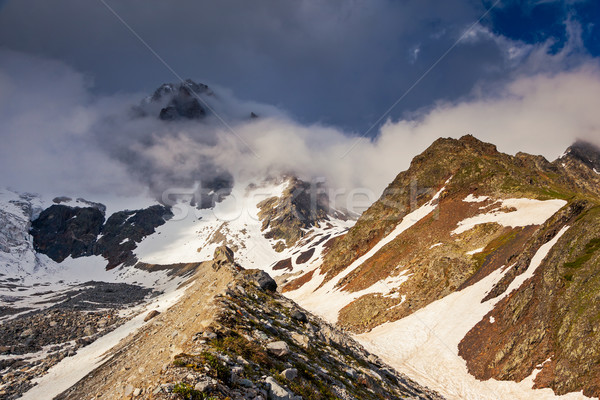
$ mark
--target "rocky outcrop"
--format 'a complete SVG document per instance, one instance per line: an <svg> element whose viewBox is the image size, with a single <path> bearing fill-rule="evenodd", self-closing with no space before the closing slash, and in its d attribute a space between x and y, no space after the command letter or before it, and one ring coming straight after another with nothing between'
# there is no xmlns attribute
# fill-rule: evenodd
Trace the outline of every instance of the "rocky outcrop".
<svg viewBox="0 0 600 400"><path fill-rule="evenodd" d="M289 184L280 197L271 197L258 204L260 210L258 214L261 221L265 237L279 241L286 247L290 247L297 243L304 235L305 230L328 222L330 210L328 197L322 186L313 184L294 178L289 178Z"/></svg>
<svg viewBox="0 0 600 400"><path fill-rule="evenodd" d="M69 256L74 257L90 256L94 254L94 245L104 223L104 214L96 208L90 207L83 208L60 205L53 205L41 213L39 217L33 221L31 231L34 240L35 250L46 255L55 261L61 262Z"/></svg>
<svg viewBox="0 0 600 400"><path fill-rule="evenodd" d="M108 269L124 263L132 266L136 261L132 252L143 238L155 232L155 228L163 224L173 215L166 207L157 205L141 210L116 212L105 221L103 212L97 207L72 207L64 205L53 205L41 213L38 218L32 222L31 233L36 251L45 254L56 262L61 262L68 257L74 258L95 255L101 255L108 260Z"/></svg>
<svg viewBox="0 0 600 400"><path fill-rule="evenodd" d="M189 79L182 82L163 84L149 97L139 106L134 109L135 113L140 116L153 115L160 119L165 121L184 120L198 120L204 118L206 115L203 96L212 96L212 92L207 85L197 83Z"/></svg>
<svg viewBox="0 0 600 400"><path fill-rule="evenodd" d="M589 193L596 196L600 196L600 150L596 145L580 141L568 148L564 155L555 161L554 165L562 170L564 175L563 179L576 189L577 192Z"/></svg>
<svg viewBox="0 0 600 400"><path fill-rule="evenodd" d="M133 265L137 261L134 256L132 251L137 247L137 243L141 242L143 238L155 232L155 228L164 224L168 219L172 217L170 210L163 206L157 205L141 210L116 212L108 218L101 230L101 236L94 245L94 254L101 255L108 260L108 264L107 268L112 268L120 264Z"/></svg>

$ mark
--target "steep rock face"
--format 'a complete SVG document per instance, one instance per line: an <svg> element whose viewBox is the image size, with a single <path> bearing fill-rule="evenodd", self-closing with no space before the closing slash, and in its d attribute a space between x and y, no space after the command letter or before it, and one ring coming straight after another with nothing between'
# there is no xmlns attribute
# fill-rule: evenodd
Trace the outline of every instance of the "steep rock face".
<svg viewBox="0 0 600 400"><path fill-rule="evenodd" d="M107 268L112 268L122 263L133 264L135 260L132 251L143 238L154 232L155 228L163 224L172 214L166 207L157 205L143 210L117 212L110 216L105 222L103 213L96 207L73 207L62 205L53 205L40 213L38 218L32 222L31 233L36 251L45 254L56 262L61 262L69 256L74 258L95 255L101 255L108 260Z"/></svg>
<svg viewBox="0 0 600 400"><path fill-rule="evenodd" d="M280 240L280 249L294 245L304 236L305 230L323 223L327 224L329 210L329 200L322 187L305 182L296 178L290 178L289 184L280 197L271 197L258 204L260 210L258 215L262 223L262 229L265 233L266 238Z"/></svg>
<svg viewBox="0 0 600 400"><path fill-rule="evenodd" d="M469 332L459 346L461 356L466 360L470 372L480 379L522 380L536 370L540 370L535 380L536 387L551 387L558 395L582 390L585 395L592 397L600 397L600 329L597 324L600 319L600 280L599 276L600 256L600 205L588 204L583 211L568 218L565 225L570 227L552 249L531 280L505 298L478 324Z"/></svg>
<svg viewBox="0 0 600 400"><path fill-rule="evenodd" d="M130 265L134 264L136 260L132 252L136 247L136 243L138 243L145 237L155 232L155 228L164 224L166 220L170 218L172 214L165 206L155 205L143 210L129 211L123 211L115 213L108 218L101 230L102 235L95 244L94 250L94 254L102 255L109 261L108 268L112 268L122 263Z"/></svg>
<svg viewBox="0 0 600 400"><path fill-rule="evenodd" d="M586 142L579 141L569 148L561 158L557 159L554 163L557 167L564 171L565 180L569 181L571 185L578 189L578 191L585 193L590 193L600 197L600 149L594 145Z"/></svg>
<svg viewBox="0 0 600 400"><path fill-rule="evenodd" d="M53 205L41 213L39 217L32 222L31 233L33 237L36 250L46 255L55 261L61 262L69 256L76 257L89 256L94 254L94 245L104 222L104 214L96 208L91 207L79 208L57 205Z"/></svg>

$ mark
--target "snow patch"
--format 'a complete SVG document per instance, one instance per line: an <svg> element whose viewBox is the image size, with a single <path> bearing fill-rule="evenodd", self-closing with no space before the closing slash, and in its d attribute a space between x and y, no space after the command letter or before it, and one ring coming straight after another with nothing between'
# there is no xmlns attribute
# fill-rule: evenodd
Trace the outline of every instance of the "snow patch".
<svg viewBox="0 0 600 400"><path fill-rule="evenodd" d="M470 251L466 252L467 255L473 255L481 252L485 249L484 248L483 246L482 248L480 248Z"/></svg>
<svg viewBox="0 0 600 400"><path fill-rule="evenodd" d="M462 201L465 202L478 203L483 202L489 199L489 196L476 196L472 194L470 194Z"/></svg>
<svg viewBox="0 0 600 400"><path fill-rule="evenodd" d="M431 245L429 249L433 249L434 248L442 245L444 243L440 242L432 245Z"/></svg>
<svg viewBox="0 0 600 400"><path fill-rule="evenodd" d="M532 199L520 198L522 199L513 199L499 200L496 204L500 204L494 209L487 213L477 215L459 222L457 228L450 234L460 234L471 229L477 225L488 223L497 223L503 226L510 227L521 227L531 225L540 225L553 215L567 203L565 200L560 200L556 199L543 201Z"/></svg>

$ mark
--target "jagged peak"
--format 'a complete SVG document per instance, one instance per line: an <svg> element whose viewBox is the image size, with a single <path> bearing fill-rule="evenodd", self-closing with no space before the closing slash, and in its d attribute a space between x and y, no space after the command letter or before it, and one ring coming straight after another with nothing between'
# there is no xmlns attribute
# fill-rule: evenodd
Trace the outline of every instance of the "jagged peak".
<svg viewBox="0 0 600 400"><path fill-rule="evenodd" d="M591 165L596 168L600 167L600 149L597 145L587 141L583 140L578 140L567 149L562 157L570 156L574 158L578 159L586 164Z"/></svg>

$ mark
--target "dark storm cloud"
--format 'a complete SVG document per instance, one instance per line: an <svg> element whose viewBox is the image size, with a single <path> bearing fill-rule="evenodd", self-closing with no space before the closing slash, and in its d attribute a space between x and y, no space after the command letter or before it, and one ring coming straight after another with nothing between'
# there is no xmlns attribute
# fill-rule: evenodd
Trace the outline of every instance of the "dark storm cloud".
<svg viewBox="0 0 600 400"><path fill-rule="evenodd" d="M131 1L107 2L179 75L210 84L216 83L233 89L238 97L280 106L304 122L324 122L362 132L411 86L486 10L481 1L449 0L441 1L427 0L399 1L380 0L292 1L267 0L250 3L244 0L204 1ZM60 59L93 77L96 91L104 93L137 90L150 91L162 82L173 81L173 76L100 1L62 0L11 0L0 11L0 44L13 49ZM440 100L452 100L468 94L477 82L504 79L513 72L513 67L507 60L504 48L490 36L475 43L457 46L399 105L391 115L395 117Z"/></svg>
<svg viewBox="0 0 600 400"><path fill-rule="evenodd" d="M376 194L421 151L439 136L459 137L468 133L497 144L500 150L514 153L520 150L556 158L576 137L599 141L600 123L599 114L600 68L586 45L590 30L565 7L562 42L557 48L554 33L538 42L507 34L494 25L495 12L507 12L505 3L478 24L472 25L484 12L481 2L462 0L294 2L225 0L217 2L160 1L156 0L114 2L113 7L180 75L208 83L217 95L209 101L232 130L211 114L201 123L165 123L154 116L132 119L130 110L161 83L176 79L100 1L62 0L10 0L0 10L0 187L75 195L86 192L134 195L149 189L156 198L164 191L229 174L238 182L291 172L304 178L323 177L339 188L369 188ZM417 81L416 86L364 141L351 135L364 130ZM247 118L252 110L262 118ZM438 59L436 67L420 80ZM536 1L533 8L550 2Z"/></svg>

